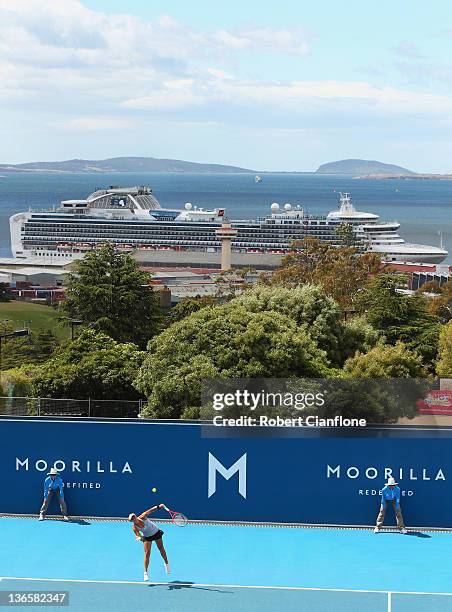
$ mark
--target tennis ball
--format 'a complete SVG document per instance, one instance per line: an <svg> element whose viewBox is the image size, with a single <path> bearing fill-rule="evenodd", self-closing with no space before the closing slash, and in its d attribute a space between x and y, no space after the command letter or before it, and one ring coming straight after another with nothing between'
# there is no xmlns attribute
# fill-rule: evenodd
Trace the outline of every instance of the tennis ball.
<svg viewBox="0 0 452 612"><path fill-rule="evenodd" d="M153 494L154 493L158 492L157 491L157 490L154 486L152 489Z"/></svg>

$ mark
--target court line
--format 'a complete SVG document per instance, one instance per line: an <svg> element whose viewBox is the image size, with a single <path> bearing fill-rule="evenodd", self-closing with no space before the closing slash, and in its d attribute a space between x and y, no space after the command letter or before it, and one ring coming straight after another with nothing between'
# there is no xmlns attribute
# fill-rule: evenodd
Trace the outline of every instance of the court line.
<svg viewBox="0 0 452 612"><path fill-rule="evenodd" d="M185 421L176 419L165 419L160 422L137 418L132 420L130 417L119 418L111 417L91 417L79 417L63 416L58 419L45 416L30 416L14 417L0 414L0 420L5 421L19 422L74 423L106 424L159 425L211 427L217 430L224 430L231 429L244 430L248 428L244 427L229 427L217 426L209 421ZM315 426L288 428L283 426L279 427L252 427L249 429L257 429L270 430L272 429L283 430L291 429L307 431L327 430L330 431L334 430L338 432L345 430L350 431L355 430L360 431L384 430L406 432L404 431L435 432L442 431L451 433L452 426L437 427L433 425L429 426L415 425L396 425L392 426L373 424L363 428L352 428Z"/></svg>
<svg viewBox="0 0 452 612"><path fill-rule="evenodd" d="M360 530L369 531L374 529L374 524L366 525L315 524L301 523L265 522L239 521L228 521L201 519L189 519L189 525L212 525L225 526L248 527L266 527L283 528L306 529L343 530ZM102 522L128 522L128 519L124 517L103 517L72 515L71 518L75 520L86 520ZM452 532L452 527L435 527L413 526L408 527L408 532L415 532L419 531L424 532L447 533ZM32 519L37 520L38 514L0 513L0 518ZM382 527L381 533L398 532L398 527ZM46 515L46 520L55 521L62 520L60 515ZM155 518L154 521L164 523L172 523L172 519L160 518Z"/></svg>
<svg viewBox="0 0 452 612"><path fill-rule="evenodd" d="M34 581L53 582L83 583L94 584L123 584L140 585L145 586L150 584L160 586L191 587L206 587L227 588L250 589L266 589L304 591L335 592L383 594L410 595L439 596L447 596L452 597L452 593L440 592L422 592L374 590L362 589L329 588L311 587L276 586L258 585L218 584L202 583L180 582L156 582L109 580L68 579L56 578L42 578L12 577L2 576L0 580Z"/></svg>

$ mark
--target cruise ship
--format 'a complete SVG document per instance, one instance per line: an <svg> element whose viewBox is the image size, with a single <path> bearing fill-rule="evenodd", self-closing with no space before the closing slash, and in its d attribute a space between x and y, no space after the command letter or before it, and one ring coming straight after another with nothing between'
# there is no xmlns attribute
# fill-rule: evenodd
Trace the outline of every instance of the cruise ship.
<svg viewBox="0 0 452 612"><path fill-rule="evenodd" d="M111 186L94 192L85 199L62 201L60 207L50 210L17 213L10 218L11 245L14 258L58 263L83 257L86 252L100 247L103 243L113 242L119 250L132 252L142 262L206 265L213 265L220 260L221 243L215 231L226 222L226 211L222 207L208 210L186 203L183 209L162 208L149 186L127 188ZM232 243L233 264L260 266L266 268L278 265L283 256L294 249L293 241L300 241L310 236L337 246L341 243L337 229L345 222L351 226L360 249L381 254L385 262L442 263L449 253L440 247L406 243L399 233L400 224L395 221L381 221L376 214L356 211L348 193L341 193L338 209L324 216L311 214L298 205L272 203L268 215L252 220L229 220L238 233Z"/></svg>

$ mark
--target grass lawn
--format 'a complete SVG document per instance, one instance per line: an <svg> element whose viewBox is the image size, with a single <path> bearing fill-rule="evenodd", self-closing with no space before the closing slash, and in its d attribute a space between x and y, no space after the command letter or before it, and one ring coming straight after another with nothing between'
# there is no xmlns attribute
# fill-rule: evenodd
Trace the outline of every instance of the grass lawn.
<svg viewBox="0 0 452 612"><path fill-rule="evenodd" d="M59 340L66 340L69 336L69 328L65 328L58 325L58 312L49 306L20 301L12 301L10 302L0 302L0 325L7 320L9 325L16 329L20 329L27 328L33 331L45 330L50 329L56 335Z"/></svg>

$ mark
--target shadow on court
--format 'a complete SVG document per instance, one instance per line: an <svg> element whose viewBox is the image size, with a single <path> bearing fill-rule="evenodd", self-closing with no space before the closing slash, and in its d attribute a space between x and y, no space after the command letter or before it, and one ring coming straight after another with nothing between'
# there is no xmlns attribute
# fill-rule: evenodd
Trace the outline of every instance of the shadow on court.
<svg viewBox="0 0 452 612"><path fill-rule="evenodd" d="M430 539L432 536L428 534L422 532L414 531L410 531L405 535L412 536L413 536L421 538L425 538Z"/></svg>
<svg viewBox="0 0 452 612"><path fill-rule="evenodd" d="M166 585L169 590L177 590L184 589L199 590L210 591L224 594L231 593L233 591L228 591L224 589L218 589L199 586L192 582L176 581L172 581ZM161 587L163 585L149 584L149 587L154 587L159 586Z"/></svg>
<svg viewBox="0 0 452 612"><path fill-rule="evenodd" d="M392 535L405 536L403 537L409 536L427 539L431 539L432 536L422 532L416 531L409 531L405 534L400 533L399 531L393 530L389 530L387 531L382 531L377 535Z"/></svg>

